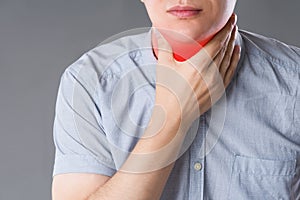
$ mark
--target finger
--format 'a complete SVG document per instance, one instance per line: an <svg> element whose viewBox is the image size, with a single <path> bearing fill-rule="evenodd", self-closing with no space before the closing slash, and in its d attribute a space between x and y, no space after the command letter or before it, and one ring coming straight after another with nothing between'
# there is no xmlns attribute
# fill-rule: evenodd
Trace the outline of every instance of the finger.
<svg viewBox="0 0 300 200"><path fill-rule="evenodd" d="M168 42L163 36L157 29L154 29L155 35L157 39L158 58L158 61L162 62L160 63L165 62L172 61L173 59L173 55L172 48Z"/></svg>
<svg viewBox="0 0 300 200"><path fill-rule="evenodd" d="M227 50L227 46L229 42L229 38L228 37L224 45L220 50L214 59L214 63L216 66L219 71L222 61L223 60Z"/></svg>
<svg viewBox="0 0 300 200"><path fill-rule="evenodd" d="M225 77L225 74L230 64L233 53L235 47L235 43L237 32L237 26L235 26L231 34L231 36L228 44L227 47L224 57L220 65L220 73L222 77Z"/></svg>
<svg viewBox="0 0 300 200"><path fill-rule="evenodd" d="M231 16L227 23L221 31L220 30L209 43L202 49L199 52L189 59L189 61L195 65L202 63L208 64L213 60L208 61L207 56L208 56L212 59L214 59L218 54L220 50L221 50L230 34L233 28L236 23L236 16L235 14Z"/></svg>
<svg viewBox="0 0 300 200"><path fill-rule="evenodd" d="M212 40L212 41L207 44L205 50L211 55L217 55L218 51L224 46L228 38L230 38L231 33L236 23L236 15L232 15L232 16L228 21L224 28L218 33L217 34Z"/></svg>
<svg viewBox="0 0 300 200"><path fill-rule="evenodd" d="M235 27L236 27L235 25L233 29L226 40L224 45L221 49L218 54L215 58L214 61L215 66L216 64L216 68L218 68L219 72L221 71L222 65L225 65L225 60L228 61L223 74L223 76L221 72L222 78L223 78L226 71L230 62L231 56L233 51L235 38ZM228 56L228 52L230 52L229 59Z"/></svg>
<svg viewBox="0 0 300 200"><path fill-rule="evenodd" d="M224 80L224 84L226 88L227 87L231 80L237 67L240 57L241 53L241 49L240 46L236 45L234 48L233 53L231 60L230 66L226 72Z"/></svg>

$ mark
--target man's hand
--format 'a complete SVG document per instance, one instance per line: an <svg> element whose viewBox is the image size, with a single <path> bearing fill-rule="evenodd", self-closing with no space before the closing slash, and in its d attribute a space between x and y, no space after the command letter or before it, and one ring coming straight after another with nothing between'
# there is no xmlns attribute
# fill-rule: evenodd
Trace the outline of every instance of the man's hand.
<svg viewBox="0 0 300 200"><path fill-rule="evenodd" d="M172 48L164 38L157 30L158 52L157 79L156 86L156 104L163 107L167 114L173 117L176 116L191 122L205 112L210 109L213 104L218 101L225 91L232 78L240 56L240 47L235 46L235 41L237 32L236 23L236 16L232 14L232 16L224 28L203 48L199 52L189 59L183 62L177 62L173 57Z"/></svg>

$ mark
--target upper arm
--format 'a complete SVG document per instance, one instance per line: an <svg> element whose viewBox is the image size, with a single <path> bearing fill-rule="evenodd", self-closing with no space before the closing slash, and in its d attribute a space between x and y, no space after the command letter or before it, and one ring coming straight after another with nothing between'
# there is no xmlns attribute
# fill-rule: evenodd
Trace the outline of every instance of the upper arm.
<svg viewBox="0 0 300 200"><path fill-rule="evenodd" d="M53 175L72 173L81 173L102 174L108 176L112 176L116 171L110 148L110 144L106 137L106 133L103 127L101 117L101 112L97 103L97 90L93 87L97 87L97 78L94 71L89 68L85 67L84 70L78 72L72 68L66 70L62 76L57 97L54 123L53 128L53 137L55 148L55 160L54 164ZM75 66L80 65L76 63Z"/></svg>
<svg viewBox="0 0 300 200"><path fill-rule="evenodd" d="M66 70L62 76L57 97L55 117L53 129L53 136L55 147L55 158L53 172L53 184L52 188L53 194L53 198L58 200L62 199L66 200L70 199L74 200L79 199L84 199L107 181L116 171L113 158L110 149L110 144L106 137L106 133L102 125L101 112L97 98L97 75L91 67L84 67L83 71L76 71L77 67ZM85 66L85 60L79 60L74 65Z"/></svg>
<svg viewBox="0 0 300 200"><path fill-rule="evenodd" d="M62 174L54 176L52 186L52 199L55 200L83 200L85 199L92 194L110 178L110 177L102 175L97 174L77 173L71 173L67 174Z"/></svg>

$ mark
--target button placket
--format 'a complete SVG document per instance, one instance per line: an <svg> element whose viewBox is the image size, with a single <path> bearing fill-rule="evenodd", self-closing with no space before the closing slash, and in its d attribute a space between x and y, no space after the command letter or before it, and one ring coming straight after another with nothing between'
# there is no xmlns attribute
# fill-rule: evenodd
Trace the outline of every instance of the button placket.
<svg viewBox="0 0 300 200"><path fill-rule="evenodd" d="M204 152L205 152L203 148L205 148L205 134L206 128L204 115L200 116L198 132L197 136L195 139L194 143L191 147L191 156L192 154L190 165L191 172L190 177L191 182L190 183L190 191L191 197L190 195L190 200L202 200L204 196L204 190L203 192L204 186L204 170L205 162Z"/></svg>

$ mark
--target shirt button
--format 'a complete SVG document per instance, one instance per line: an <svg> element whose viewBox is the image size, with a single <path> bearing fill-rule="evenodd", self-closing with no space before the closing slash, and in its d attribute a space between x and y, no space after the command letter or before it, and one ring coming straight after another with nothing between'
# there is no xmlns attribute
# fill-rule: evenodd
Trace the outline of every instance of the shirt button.
<svg viewBox="0 0 300 200"><path fill-rule="evenodd" d="M200 171L202 168L202 164L198 162L196 164L195 162L194 168L196 171Z"/></svg>

